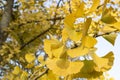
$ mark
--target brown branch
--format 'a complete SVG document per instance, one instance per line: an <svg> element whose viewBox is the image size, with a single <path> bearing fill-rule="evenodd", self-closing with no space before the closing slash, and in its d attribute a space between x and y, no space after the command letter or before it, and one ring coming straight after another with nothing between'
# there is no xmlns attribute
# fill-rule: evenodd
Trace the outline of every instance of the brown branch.
<svg viewBox="0 0 120 80"><path fill-rule="evenodd" d="M47 19L47 21L49 21L60 20L64 19L64 17L57 17L55 18Z"/></svg>
<svg viewBox="0 0 120 80"><path fill-rule="evenodd" d="M60 2L63 0L59 0L59 2L57 4L55 13L54 18L56 18L57 14L57 12L56 14L58 7L59 9ZM56 22L56 20L54 20L53 23L54 25Z"/></svg>
<svg viewBox="0 0 120 80"><path fill-rule="evenodd" d="M12 11L14 0L7 0L7 5L5 7L4 12L2 16L2 18L0 22L0 47L1 47L3 43L6 39L7 37L7 32L3 29L6 29L8 27L11 20Z"/></svg>
<svg viewBox="0 0 120 80"><path fill-rule="evenodd" d="M32 20L34 21L27 21L26 23L22 23L18 25L20 27L30 23L39 23L41 21L37 20Z"/></svg>
<svg viewBox="0 0 120 80"><path fill-rule="evenodd" d="M36 23L42 22L38 20L34 20L32 21L27 21L26 23L22 23L18 25L19 27L22 26L27 25L25 24ZM57 18L45 19L48 21L55 21L64 19L64 17L55 17Z"/></svg>
<svg viewBox="0 0 120 80"><path fill-rule="evenodd" d="M101 34L96 34L92 37L96 37L94 38L106 35L108 35L114 32L118 32L120 30L116 30L114 31Z"/></svg>
<svg viewBox="0 0 120 80"><path fill-rule="evenodd" d="M2 18L0 22L0 50L2 46L6 39L8 35L8 33L3 29L6 29L8 26L11 20L12 10L13 5L14 1L15 0L7 0L7 4L4 9L4 14L3 12ZM1 55L0 56L0 61L2 62L3 59Z"/></svg>
<svg viewBox="0 0 120 80"><path fill-rule="evenodd" d="M39 37L43 35L47 32L52 28L53 25L51 25L51 27L50 27L43 32L37 35L37 36L30 40L26 43L21 46L20 50L21 50L32 42L39 38Z"/></svg>

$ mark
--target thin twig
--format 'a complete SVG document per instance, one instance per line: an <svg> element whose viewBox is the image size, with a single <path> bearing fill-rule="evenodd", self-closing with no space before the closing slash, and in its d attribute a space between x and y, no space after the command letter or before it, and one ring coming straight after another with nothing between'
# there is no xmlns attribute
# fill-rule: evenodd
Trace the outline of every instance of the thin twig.
<svg viewBox="0 0 120 80"><path fill-rule="evenodd" d="M94 38L106 35L108 35L114 32L118 32L120 30L116 30L114 31L113 31L101 34L96 34L92 37L96 37Z"/></svg>
<svg viewBox="0 0 120 80"><path fill-rule="evenodd" d="M71 4L70 5L70 0L67 0L67 1L69 5L69 12L72 13Z"/></svg>
<svg viewBox="0 0 120 80"><path fill-rule="evenodd" d="M43 32L39 34L32 39L27 42L20 47L20 51L21 50L32 42L39 38L39 37L43 35L47 32L52 28L52 26L50 27Z"/></svg>
<svg viewBox="0 0 120 80"><path fill-rule="evenodd" d="M27 21L26 23L22 23L18 25L19 27L22 26L32 23L37 23L42 22L38 20L34 20L32 21ZM45 19L48 21L55 21L64 19L64 17L55 17L57 18Z"/></svg>
<svg viewBox="0 0 120 80"><path fill-rule="evenodd" d="M39 69L33 73L29 78L29 80L31 80L35 75L36 74L41 70Z"/></svg>
<svg viewBox="0 0 120 80"><path fill-rule="evenodd" d="M46 70L34 78L33 80L36 80L48 72L49 69L47 68Z"/></svg>

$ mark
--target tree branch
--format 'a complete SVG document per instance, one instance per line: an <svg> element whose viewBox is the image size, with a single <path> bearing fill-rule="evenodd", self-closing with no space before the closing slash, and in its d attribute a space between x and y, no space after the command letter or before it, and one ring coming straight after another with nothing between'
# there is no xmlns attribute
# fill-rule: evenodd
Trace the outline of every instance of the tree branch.
<svg viewBox="0 0 120 80"><path fill-rule="evenodd" d="M34 20L32 21L27 21L26 23L22 23L17 26L20 26L18 27L23 26L30 23L37 23L42 22L38 20ZM64 17L55 17L57 18L45 19L48 21L55 21L64 19Z"/></svg>
<svg viewBox="0 0 120 80"><path fill-rule="evenodd" d="M36 80L48 72L49 69L47 68L46 70L34 78L33 80Z"/></svg>
<svg viewBox="0 0 120 80"><path fill-rule="evenodd" d="M101 34L96 34L92 37L96 37L94 38L106 35L108 35L114 32L118 32L120 30L116 30L114 31Z"/></svg>
<svg viewBox="0 0 120 80"><path fill-rule="evenodd" d="M3 12L2 18L0 22L0 50L2 46L6 39L8 34L7 33L4 29L6 29L8 27L11 20L12 11L14 0L7 0L7 4L4 9L4 14ZM2 61L2 57L0 55L0 61Z"/></svg>
<svg viewBox="0 0 120 80"><path fill-rule="evenodd" d="M21 50L32 42L39 38L39 37L43 35L47 32L52 28L53 25L51 25L51 27L50 27L41 33L37 35L37 36L30 40L26 43L21 46L20 50Z"/></svg>
<svg viewBox="0 0 120 80"><path fill-rule="evenodd" d="M13 5L14 1L15 0L7 0L7 5L5 6L4 13L3 12L2 18L0 22L0 46L2 46L2 43L6 40L7 34L7 32L3 29L7 28L11 20L12 10Z"/></svg>
<svg viewBox="0 0 120 80"><path fill-rule="evenodd" d="M43 35L51 29L52 29L52 28L55 24L57 19L56 18L57 13L55 12L53 23L50 27L41 33L37 35L37 36L30 40L26 43L21 46L20 50L21 50L32 42L39 38L39 37ZM59 0L58 4L57 2L56 10L59 8L60 2L63 0Z"/></svg>

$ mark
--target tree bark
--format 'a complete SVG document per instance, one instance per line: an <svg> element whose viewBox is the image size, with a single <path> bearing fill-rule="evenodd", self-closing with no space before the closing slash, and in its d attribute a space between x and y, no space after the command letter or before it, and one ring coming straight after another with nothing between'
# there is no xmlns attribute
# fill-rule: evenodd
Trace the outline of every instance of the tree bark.
<svg viewBox="0 0 120 80"><path fill-rule="evenodd" d="M11 22L12 11L14 0L7 0L7 3L4 9L4 14L3 12L2 18L0 22L0 50L2 46L6 39L8 34L6 33L8 32L4 30L9 26L10 20ZM0 59L1 61L1 56Z"/></svg>

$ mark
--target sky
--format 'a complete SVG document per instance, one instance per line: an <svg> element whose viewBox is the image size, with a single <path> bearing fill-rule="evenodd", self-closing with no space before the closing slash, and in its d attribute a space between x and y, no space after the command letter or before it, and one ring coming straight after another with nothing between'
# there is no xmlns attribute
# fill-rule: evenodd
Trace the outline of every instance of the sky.
<svg viewBox="0 0 120 80"><path fill-rule="evenodd" d="M99 56L103 56L107 54L108 52L113 51L114 52L114 56L115 58L114 63L112 69L111 68L108 72L110 76L111 77L112 77L116 80L120 80L120 74L119 76L120 72L120 34L119 34L116 39L115 44L114 46L113 46L103 38L101 37L99 37L97 38L98 42L96 46L98 49L96 52Z"/></svg>

